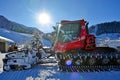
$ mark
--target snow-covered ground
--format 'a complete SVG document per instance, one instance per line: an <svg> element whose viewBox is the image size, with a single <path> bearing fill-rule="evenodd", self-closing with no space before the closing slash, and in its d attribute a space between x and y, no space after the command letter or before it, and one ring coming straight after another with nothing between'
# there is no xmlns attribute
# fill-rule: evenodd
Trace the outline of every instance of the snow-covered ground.
<svg viewBox="0 0 120 80"><path fill-rule="evenodd" d="M103 72L63 72L58 70L58 68L57 63L50 63L37 65L35 66L31 69L25 70L10 71L6 72L8 71L3 71L2 68L3 65L2 58L4 58L5 54L1 53L0 54L0 80L120 80L120 71Z"/></svg>
<svg viewBox="0 0 120 80"><path fill-rule="evenodd" d="M120 39L108 39L110 38L106 39L105 38L103 39L98 38L97 41L97 46L101 46L104 47L102 46L110 47L114 48L118 50L120 47Z"/></svg>
<svg viewBox="0 0 120 80"><path fill-rule="evenodd" d="M1 58L0 56L0 80L120 80L120 71L102 72L63 72L58 70L58 68L57 63L53 63L41 64L34 66L32 69L24 70L9 71L7 72L8 71L3 71L2 68L3 64L2 62L2 58L4 58L5 54L1 53L3 54L0 54Z"/></svg>
<svg viewBox="0 0 120 80"><path fill-rule="evenodd" d="M54 64L44 65L35 66L34 68L28 70L16 71L2 72L0 75L0 80L120 80L120 73L119 71L107 72L61 72L57 70L57 67L55 63Z"/></svg>

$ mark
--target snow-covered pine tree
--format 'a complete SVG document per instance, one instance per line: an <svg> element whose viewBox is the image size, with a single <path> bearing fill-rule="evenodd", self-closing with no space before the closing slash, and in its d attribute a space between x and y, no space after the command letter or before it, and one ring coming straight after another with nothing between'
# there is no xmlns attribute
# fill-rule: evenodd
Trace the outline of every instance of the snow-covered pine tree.
<svg viewBox="0 0 120 80"><path fill-rule="evenodd" d="M36 56L40 59L41 58L41 54L40 51L43 47L42 42L42 34L38 33L40 32L35 32L32 37L31 41L31 45L33 49L37 50Z"/></svg>

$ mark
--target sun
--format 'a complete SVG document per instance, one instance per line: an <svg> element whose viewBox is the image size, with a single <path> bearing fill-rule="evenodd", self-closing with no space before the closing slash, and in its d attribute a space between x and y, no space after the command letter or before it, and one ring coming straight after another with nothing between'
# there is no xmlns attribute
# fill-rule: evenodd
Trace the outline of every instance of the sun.
<svg viewBox="0 0 120 80"><path fill-rule="evenodd" d="M37 18L38 18L38 21L39 23L44 25L45 24L49 24L51 21L49 14L45 12L43 12L39 14Z"/></svg>

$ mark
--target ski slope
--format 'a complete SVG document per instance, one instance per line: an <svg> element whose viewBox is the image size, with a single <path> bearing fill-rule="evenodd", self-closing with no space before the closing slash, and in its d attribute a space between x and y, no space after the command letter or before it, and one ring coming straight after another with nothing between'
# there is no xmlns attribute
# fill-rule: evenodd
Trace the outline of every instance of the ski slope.
<svg viewBox="0 0 120 80"><path fill-rule="evenodd" d="M32 37L32 35L30 34L20 33L8 30L0 28L0 36L10 39L17 43L25 43L30 41ZM46 40L47 39L41 38L43 39L42 42L44 46L51 47L51 45L50 41Z"/></svg>
<svg viewBox="0 0 120 80"><path fill-rule="evenodd" d="M30 40L32 35L28 34L20 33L8 30L0 28L0 36L13 40L13 41L18 43L25 42L28 40Z"/></svg>

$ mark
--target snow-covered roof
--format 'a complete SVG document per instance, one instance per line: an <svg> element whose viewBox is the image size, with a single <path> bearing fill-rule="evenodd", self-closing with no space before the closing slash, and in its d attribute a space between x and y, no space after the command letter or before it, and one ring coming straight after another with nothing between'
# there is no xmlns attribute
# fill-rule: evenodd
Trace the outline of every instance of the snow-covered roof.
<svg viewBox="0 0 120 80"><path fill-rule="evenodd" d="M14 41L10 39L0 36L0 41L12 42L14 43Z"/></svg>

